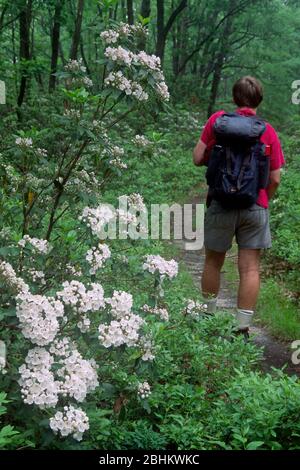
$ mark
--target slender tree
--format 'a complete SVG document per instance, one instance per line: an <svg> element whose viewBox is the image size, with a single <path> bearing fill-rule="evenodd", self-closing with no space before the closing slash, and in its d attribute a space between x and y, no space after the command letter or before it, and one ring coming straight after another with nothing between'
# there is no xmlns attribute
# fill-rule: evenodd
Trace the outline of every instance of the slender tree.
<svg viewBox="0 0 300 470"><path fill-rule="evenodd" d="M56 78L55 74L57 70L57 66L59 53L60 38L61 20L61 16L64 0L57 0L55 7L53 25L51 35L51 68L49 82L49 91L50 93L55 90L56 82Z"/></svg>
<svg viewBox="0 0 300 470"><path fill-rule="evenodd" d="M157 0L157 36L156 51L156 55L160 57L161 61L163 62L166 43L167 37L175 21L180 14L187 6L187 0L181 0L177 7L172 11L170 17L165 25L165 0Z"/></svg>
<svg viewBox="0 0 300 470"><path fill-rule="evenodd" d="M81 30L83 17L84 5L84 0L78 0L77 7L77 13L76 15L75 26L73 34L71 47L70 54L70 59L75 60L77 59L79 46L80 44Z"/></svg>
<svg viewBox="0 0 300 470"><path fill-rule="evenodd" d="M149 18L151 13L151 0L142 0L140 12L141 17L144 18ZM143 36L140 40L139 43L139 49L144 50L146 47L147 38Z"/></svg>
<svg viewBox="0 0 300 470"><path fill-rule="evenodd" d="M18 97L17 102L19 108L22 106L27 88L28 81L28 77L27 66L26 61L29 61L31 57L30 37L30 29L32 18L32 0L28 0L23 2L19 17L19 26L20 46L20 50L19 54L21 66L21 77L19 93ZM20 119L20 113L19 116Z"/></svg>
<svg viewBox="0 0 300 470"><path fill-rule="evenodd" d="M133 4L133 0L127 0L127 11L128 23L130 24L134 24L134 15Z"/></svg>

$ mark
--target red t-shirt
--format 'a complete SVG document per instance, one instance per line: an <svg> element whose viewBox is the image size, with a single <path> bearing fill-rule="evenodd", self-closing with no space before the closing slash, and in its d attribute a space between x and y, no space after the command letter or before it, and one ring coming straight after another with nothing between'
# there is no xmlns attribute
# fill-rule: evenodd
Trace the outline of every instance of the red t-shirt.
<svg viewBox="0 0 300 470"><path fill-rule="evenodd" d="M265 158L270 158L270 171L276 170L282 167L285 163L285 161L280 142L277 134L273 127L268 123L266 123L266 129L259 140L266 145L270 145L270 156ZM202 132L201 137L202 142L207 145L205 162L207 162L212 148L216 142L213 129L214 124L218 117L224 114L225 110L220 110L213 114L208 120ZM268 197L266 189L260 189L257 204L266 208L268 207ZM243 108L239 108L234 112L247 116L256 114L254 110L250 108L244 107Z"/></svg>

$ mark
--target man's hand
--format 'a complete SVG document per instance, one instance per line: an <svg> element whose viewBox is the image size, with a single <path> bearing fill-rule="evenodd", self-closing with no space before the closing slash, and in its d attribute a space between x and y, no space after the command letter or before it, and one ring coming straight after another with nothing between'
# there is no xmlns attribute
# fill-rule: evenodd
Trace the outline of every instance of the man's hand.
<svg viewBox="0 0 300 470"><path fill-rule="evenodd" d="M205 164L205 151L207 147L207 145L202 142L201 139L200 139L193 152L193 160L195 165L197 166L201 166Z"/></svg>
<svg viewBox="0 0 300 470"><path fill-rule="evenodd" d="M269 200L273 198L279 186L280 182L281 173L280 169L276 169L278 170L271 171L270 174L269 184L267 188L267 192Z"/></svg>

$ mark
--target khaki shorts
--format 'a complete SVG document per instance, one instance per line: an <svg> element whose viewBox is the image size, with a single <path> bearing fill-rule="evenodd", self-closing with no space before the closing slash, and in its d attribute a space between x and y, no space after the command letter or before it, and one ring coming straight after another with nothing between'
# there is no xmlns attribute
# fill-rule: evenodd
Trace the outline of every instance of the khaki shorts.
<svg viewBox="0 0 300 470"><path fill-rule="evenodd" d="M234 236L240 249L266 249L272 247L269 220L269 210L256 204L247 209L238 209L226 210L214 199L205 214L204 235L204 246L208 249L219 252L227 252L231 247Z"/></svg>

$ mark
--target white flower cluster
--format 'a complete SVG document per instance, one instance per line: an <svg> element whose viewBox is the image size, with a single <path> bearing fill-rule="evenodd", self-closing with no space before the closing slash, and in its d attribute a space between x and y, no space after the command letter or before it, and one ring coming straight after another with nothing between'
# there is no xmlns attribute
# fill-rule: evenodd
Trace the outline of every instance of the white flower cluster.
<svg viewBox="0 0 300 470"><path fill-rule="evenodd" d="M39 282L41 285L45 285L46 283L45 279L45 275L43 271L37 271L33 269L29 269L28 272L33 282Z"/></svg>
<svg viewBox="0 0 300 470"><path fill-rule="evenodd" d="M64 112L64 116L75 119L80 119L81 115L80 111L73 108L66 108Z"/></svg>
<svg viewBox="0 0 300 470"><path fill-rule="evenodd" d="M5 358L1 357L0 358L0 372L3 373L5 369L6 363Z"/></svg>
<svg viewBox="0 0 300 470"><path fill-rule="evenodd" d="M25 359L25 363L19 368L20 378L18 382L21 388L21 392L24 403L29 404L34 404L41 408L53 407L57 404L58 400L59 386L59 382L55 380L54 376L50 369L54 361L53 357L43 348L37 347L30 350L29 351Z"/></svg>
<svg viewBox="0 0 300 470"><path fill-rule="evenodd" d="M40 239L36 238L32 238L28 235L24 235L24 237L17 244L23 248L25 247L27 243L31 245L33 247L34 251L39 253L42 254L47 254L49 251L49 244L47 240Z"/></svg>
<svg viewBox="0 0 300 470"><path fill-rule="evenodd" d="M152 71L158 72L153 76L162 81L164 77L161 71L161 63L160 58L154 55L149 55L144 51L140 51L137 55L119 45L118 47L107 47L105 51L105 56L111 60L125 65L130 67L134 63L145 67Z"/></svg>
<svg viewBox="0 0 300 470"><path fill-rule="evenodd" d="M202 314L207 312L207 304L206 304L196 301L189 299L187 302L187 304L185 310L186 314L190 316L195 319L198 319Z"/></svg>
<svg viewBox="0 0 300 470"><path fill-rule="evenodd" d="M77 195L79 191L91 195L93 195L98 192L100 186L99 179L97 179L95 173L91 171L87 173L87 171L83 169L78 171L76 169L73 173L73 176L69 179L65 185L65 190L67 194L72 195Z"/></svg>
<svg viewBox="0 0 300 470"><path fill-rule="evenodd" d="M145 136L141 135L136 135L132 140L133 143L141 147L146 147L150 145L151 143Z"/></svg>
<svg viewBox="0 0 300 470"><path fill-rule="evenodd" d="M102 153L104 156L109 155L113 157L109 162L111 165L121 169L125 169L127 168L127 164L121 160L121 158L124 154L125 153L124 149L118 146L113 145L109 145Z"/></svg>
<svg viewBox="0 0 300 470"><path fill-rule="evenodd" d="M128 50L120 46L116 47L107 47L104 54L109 59L116 63L130 67L133 65L147 68L156 82L154 88L159 98L163 101L168 101L170 97L167 84L166 85L164 75L161 69L161 63L160 58L154 55L149 55L144 51L140 51L137 55ZM111 86L125 92L127 95L131 95L142 101L148 101L149 95L143 89L140 84L125 77L121 71L116 72L111 72L105 80L106 85Z"/></svg>
<svg viewBox="0 0 300 470"><path fill-rule="evenodd" d="M72 350L76 349L76 345L73 343L71 341L68 337L64 337L60 339L55 339L51 345L50 346L49 350L51 354L60 357L66 357L70 355Z"/></svg>
<svg viewBox="0 0 300 470"><path fill-rule="evenodd" d="M131 193L133 194L119 196L119 202L121 199L121 201L126 198L127 203L131 211L132 210L133 210L141 212L145 212L147 209L142 196L138 193Z"/></svg>
<svg viewBox="0 0 300 470"><path fill-rule="evenodd" d="M5 368L6 366L6 345L4 341L0 340L0 373L5 374L6 372Z"/></svg>
<svg viewBox="0 0 300 470"><path fill-rule="evenodd" d="M24 148L31 148L33 146L33 142L31 138L27 138L17 137L15 141L16 145L17 145Z"/></svg>
<svg viewBox="0 0 300 470"><path fill-rule="evenodd" d="M26 183L26 186L32 191L37 190L45 186L46 180L43 178L39 178L34 175L30 173L27 173L24 179Z"/></svg>
<svg viewBox="0 0 300 470"><path fill-rule="evenodd" d="M120 157L124 156L125 151L124 150L124 149L118 146L114 145L114 146L109 147L109 149L105 149L103 152L104 156L105 154L109 154L115 157Z"/></svg>
<svg viewBox="0 0 300 470"><path fill-rule="evenodd" d="M93 86L93 82L89 77L85 76L83 77L77 77L72 79L71 81L72 85L79 86L83 86L87 88L89 88Z"/></svg>
<svg viewBox="0 0 300 470"><path fill-rule="evenodd" d="M109 30L102 32L100 35L101 39L107 44L112 44L117 42L120 36L118 32L114 30Z"/></svg>
<svg viewBox="0 0 300 470"><path fill-rule="evenodd" d="M98 246L91 249L87 251L86 258L87 262L91 265L91 267L89 271L90 274L96 274L96 273L103 265L105 261L111 257L111 253L109 247L105 244L98 244Z"/></svg>
<svg viewBox="0 0 300 470"><path fill-rule="evenodd" d="M78 60L72 60L70 59L67 63L64 68L66 71L74 73L79 72L85 73L86 72L86 68L83 64L83 60L81 58Z"/></svg>
<svg viewBox="0 0 300 470"><path fill-rule="evenodd" d="M154 350L154 345L150 336L145 336L140 338L139 346L143 352L143 354L141 358L144 361L152 361L155 359Z"/></svg>
<svg viewBox="0 0 300 470"><path fill-rule="evenodd" d="M42 346L46 345L53 341L59 330L59 325L58 318L64 316L64 308L62 303L58 300L40 295L34 295L29 293L25 293L18 296L18 300L22 300L17 304L16 310L16 314L19 320L23 335L33 343Z"/></svg>
<svg viewBox="0 0 300 470"><path fill-rule="evenodd" d="M18 294L24 293L28 293L29 291L29 286L25 283L23 279L18 277L12 266L8 263L4 261L0 261L0 279L2 279L5 284L6 285L13 291Z"/></svg>
<svg viewBox="0 0 300 470"><path fill-rule="evenodd" d="M89 331L90 329L91 322L87 315L83 315L81 320L77 323L77 326L81 332L81 333L85 333Z"/></svg>
<svg viewBox="0 0 300 470"><path fill-rule="evenodd" d="M133 304L133 300L132 295L126 292L122 291L118 291L114 290L112 297L108 298L105 299L106 303L110 305L111 309L111 313L114 318L119 319L120 319L131 313L132 306Z"/></svg>
<svg viewBox="0 0 300 470"><path fill-rule="evenodd" d="M110 161L110 164L115 167L121 169L127 169L128 167L126 163L122 161L119 157L116 157Z"/></svg>
<svg viewBox="0 0 300 470"><path fill-rule="evenodd" d="M118 71L119 72L112 72L107 76L105 80L105 84L108 85L112 86L126 93L126 95L131 95L132 91L131 87L132 81L126 78L122 72Z"/></svg>
<svg viewBox="0 0 300 470"><path fill-rule="evenodd" d="M113 44L117 42L120 37L127 37L132 34L140 34L147 35L148 33L147 29L140 24L135 25L131 25L121 22L116 30L111 29L103 32L100 35L101 39L107 44Z"/></svg>
<svg viewBox="0 0 300 470"><path fill-rule="evenodd" d="M115 218L115 213L111 208L106 205L102 204L95 208L85 207L82 214L78 219L82 221L92 230L93 235L97 236L101 239L102 232L105 225Z"/></svg>
<svg viewBox="0 0 300 470"><path fill-rule="evenodd" d="M129 258L125 255L118 255L117 258L121 263L126 264L128 265L129 263Z"/></svg>
<svg viewBox="0 0 300 470"><path fill-rule="evenodd" d="M96 364L94 360L84 360L75 345L67 338L61 338L63 339L54 341L50 348L50 354L45 348L37 347L30 350L25 358L25 362L19 369L20 376L19 383L24 402L28 404L34 404L41 408L52 407L58 404L59 396L74 398L77 402L83 402L87 394L93 391L99 385L97 377ZM50 369L55 363L55 373Z"/></svg>
<svg viewBox="0 0 300 470"><path fill-rule="evenodd" d="M11 235L11 231L9 227L3 227L0 231L0 238L4 240L9 240L9 239Z"/></svg>
<svg viewBox="0 0 300 470"><path fill-rule="evenodd" d="M122 318L118 321L114 320L108 325L100 324L99 329L99 338L100 342L104 347L108 348L112 346L117 347L123 345L127 345L128 347L132 347L137 346L140 336L139 331L142 326L146 322L139 316L131 313Z"/></svg>
<svg viewBox="0 0 300 470"><path fill-rule="evenodd" d="M140 84L135 81L126 78L122 72L118 71L119 72L112 72L107 76L105 80L105 84L113 87L121 91L125 92L126 95L135 97L139 101L147 101L149 97L148 93L145 92Z"/></svg>
<svg viewBox="0 0 300 470"><path fill-rule="evenodd" d="M128 224L131 224L136 225L137 223L137 218L135 214L129 210L117 209L116 211L118 218L119 223L122 224L122 231L120 226L120 234L121 232L125 234L129 233L128 232L127 229Z"/></svg>
<svg viewBox="0 0 300 470"><path fill-rule="evenodd" d="M148 55L145 51L141 51L137 54L133 54L133 60L138 63L154 71L160 71L161 63L161 61L159 57L154 55Z"/></svg>
<svg viewBox="0 0 300 470"><path fill-rule="evenodd" d="M54 433L60 433L61 436L64 437L71 435L78 441L81 441L83 433L89 429L89 421L88 417L84 411L78 408L76 408L71 405L69 406L65 406L63 412L60 411L56 412L54 416L50 418L49 423L50 423L50 427Z"/></svg>
<svg viewBox="0 0 300 470"><path fill-rule="evenodd" d="M66 267L66 272L75 277L81 277L82 275L82 271L74 266L70 264L67 264Z"/></svg>
<svg viewBox="0 0 300 470"><path fill-rule="evenodd" d="M88 87L92 87L93 85L93 81L88 77L83 77L82 82L84 86Z"/></svg>
<svg viewBox="0 0 300 470"><path fill-rule="evenodd" d="M170 98L170 93L169 93L167 84L163 81L161 81L155 85L156 91L159 97L164 101L168 101Z"/></svg>
<svg viewBox="0 0 300 470"><path fill-rule="evenodd" d="M138 392L137 390L138 395L141 399L145 399L149 397L151 393L151 388L148 382L138 383Z"/></svg>
<svg viewBox="0 0 300 470"><path fill-rule="evenodd" d="M120 46L116 47L107 47L104 53L104 55L112 61L125 64L126 66L130 66L132 63L134 56L134 54L130 51Z"/></svg>
<svg viewBox="0 0 300 470"><path fill-rule="evenodd" d="M147 211L146 205L145 205L143 197L138 193L133 193L128 196L128 203L131 209L132 208L133 208L141 212L143 212Z"/></svg>
<svg viewBox="0 0 300 470"><path fill-rule="evenodd" d="M85 399L87 394L95 389L99 385L94 361L91 361L83 359L80 353L75 349L65 358L60 360L59 363L63 365L57 372L58 377L64 380L60 385L60 393L64 396L69 396L82 403Z"/></svg>
<svg viewBox="0 0 300 470"><path fill-rule="evenodd" d="M38 156L46 158L48 155L48 153L46 149L41 148L38 148L37 147L36 152Z"/></svg>
<svg viewBox="0 0 300 470"><path fill-rule="evenodd" d="M89 312L95 312L105 307L104 295L104 291L101 285L96 283L91 283L91 289L87 290L84 284L75 280L70 281L72 282L66 281L62 284L64 290L57 292L57 297L67 306L71 306L75 313L83 314Z"/></svg>
<svg viewBox="0 0 300 470"><path fill-rule="evenodd" d="M159 255L147 255L146 261L143 265L143 269L148 271L153 274L156 272L160 273L161 278L167 277L172 278L176 277L178 273L178 263L174 260L167 261Z"/></svg>
<svg viewBox="0 0 300 470"><path fill-rule="evenodd" d="M145 304L142 308L143 311L152 314L157 315L163 321L168 321L169 319L169 314L167 310L163 308L155 307L150 307L149 305Z"/></svg>

